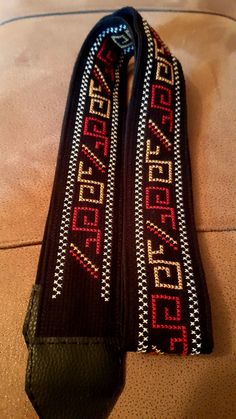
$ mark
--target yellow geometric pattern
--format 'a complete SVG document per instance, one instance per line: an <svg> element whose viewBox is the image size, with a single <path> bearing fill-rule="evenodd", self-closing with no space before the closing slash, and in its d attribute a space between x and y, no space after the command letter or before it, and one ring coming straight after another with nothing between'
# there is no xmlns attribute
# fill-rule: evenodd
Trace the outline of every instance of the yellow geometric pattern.
<svg viewBox="0 0 236 419"><path fill-rule="evenodd" d="M163 260L159 260L154 263L158 265L159 266L155 266L154 269L155 286L160 287L172 289L182 289L183 287L182 274L180 264L179 262L169 261ZM165 274L166 280L167 281L163 282L163 273Z"/></svg>

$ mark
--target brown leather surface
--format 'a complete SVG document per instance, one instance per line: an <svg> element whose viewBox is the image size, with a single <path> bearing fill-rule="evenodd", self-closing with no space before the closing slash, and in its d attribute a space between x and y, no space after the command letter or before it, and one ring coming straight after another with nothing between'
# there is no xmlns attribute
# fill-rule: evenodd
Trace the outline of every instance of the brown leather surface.
<svg viewBox="0 0 236 419"><path fill-rule="evenodd" d="M112 414L112 418L164 419L181 418L234 418L236 414L236 403L233 390L236 385L236 350L235 307L236 289L234 284L236 235L235 230L235 131L236 127L235 98L236 28L234 21L221 17L198 14L152 12L142 14L157 31L183 65L187 86L189 141L192 165L194 205L201 250L212 307L215 347L213 355L184 358L173 356L148 356L137 354L128 354L126 384L125 389ZM35 279L40 246L31 244L41 242L51 191L64 108L73 65L82 42L90 29L103 14L95 14L43 17L12 22L2 27L0 34L1 59L0 98L0 136L1 140L0 169L1 180L0 201L1 236L0 321L2 334L0 344L0 418L36 418L24 392L24 378L26 363L26 350L21 333L23 321L32 285ZM1 2L0 15L6 18L18 15L57 11L113 7L104 1L91 2L83 1L76 7L75 2L49 1L45 10L41 2L11 2ZM131 2L137 7L159 7L154 1L142 2ZM201 8L202 2L193 2L197 5Z"/></svg>

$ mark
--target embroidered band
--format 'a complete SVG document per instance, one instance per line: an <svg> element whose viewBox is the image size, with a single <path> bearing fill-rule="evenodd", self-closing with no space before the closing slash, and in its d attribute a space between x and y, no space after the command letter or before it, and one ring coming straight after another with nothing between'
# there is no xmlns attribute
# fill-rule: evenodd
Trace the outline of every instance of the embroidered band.
<svg viewBox="0 0 236 419"><path fill-rule="evenodd" d="M210 305L196 234L193 210L190 163L186 130L185 84L181 65L149 24L133 8L124 8L100 20L87 37L76 62L71 81L61 138L54 183L38 268L37 276L24 327L24 333L30 352L27 373L27 392L40 417L77 417L78 412L82 412L80 417L106 417L122 385L122 366L125 350L166 354L192 355L211 352L213 347ZM130 100L127 106L127 65L133 54L135 58L133 87Z"/></svg>

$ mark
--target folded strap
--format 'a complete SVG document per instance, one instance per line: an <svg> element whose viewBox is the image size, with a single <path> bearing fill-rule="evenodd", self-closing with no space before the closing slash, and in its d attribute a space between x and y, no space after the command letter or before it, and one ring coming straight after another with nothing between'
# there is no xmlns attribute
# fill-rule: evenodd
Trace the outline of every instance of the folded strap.
<svg viewBox="0 0 236 419"><path fill-rule="evenodd" d="M210 305L196 234L193 210L190 163L186 129L185 85L181 66L157 34L133 8L124 8L100 20L87 37L76 62L70 87L64 120L50 205L33 295L37 295L30 303L24 330L30 353L27 374L27 392L40 416L47 418L83 418L106 417L121 390L123 381L123 363L125 351L151 352L187 355L211 352L213 346ZM130 100L127 106L127 69L130 58L134 55L134 77Z"/></svg>

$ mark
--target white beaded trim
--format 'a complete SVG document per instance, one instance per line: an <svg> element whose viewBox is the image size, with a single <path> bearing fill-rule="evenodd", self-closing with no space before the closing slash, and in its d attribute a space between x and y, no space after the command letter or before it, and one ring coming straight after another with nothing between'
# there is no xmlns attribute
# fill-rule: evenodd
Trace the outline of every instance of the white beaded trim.
<svg viewBox="0 0 236 419"><path fill-rule="evenodd" d="M126 25L120 25L117 27L110 27L103 31L97 38L90 50L82 79L77 109L70 157L67 177L65 195L62 213L61 225L60 226L58 249L54 277L52 295L52 299L56 299L61 293L63 286L64 267L65 263L69 229L73 195L74 187L76 179L76 170L78 153L80 142L81 133L84 114L84 110L88 89L89 80L95 55L105 36L110 33L116 33L126 29Z"/></svg>
<svg viewBox="0 0 236 419"><path fill-rule="evenodd" d="M144 29L148 42L148 50L147 65L145 73L141 105L138 125L137 138L137 146L135 170L135 229L136 251L138 282L138 339L137 352L146 352L148 348L148 301L147 280L147 276L145 258L144 233L143 204L143 194L142 190L143 186L143 159L145 139L145 132L147 116L149 94L151 73L153 62L153 42L149 27L147 22L143 20Z"/></svg>
<svg viewBox="0 0 236 419"><path fill-rule="evenodd" d="M106 202L105 213L104 241L103 249L103 259L101 279L101 295L105 301L109 301L110 293L111 264L112 252L112 241L113 233L112 229L113 219L113 208L114 194L115 172L117 145L118 114L119 112L119 100L120 70L124 59L124 55L121 55L120 61L117 67L115 74L115 85L113 95L113 102L111 130L111 142L109 162L107 182Z"/></svg>
<svg viewBox="0 0 236 419"><path fill-rule="evenodd" d="M175 120L174 143L174 161L175 183L175 188L178 220L180 233L180 243L186 280L186 284L189 302L190 322L190 326L192 345L192 350L191 355L196 354L200 354L201 350L201 344L202 340L201 336L199 314L199 307L193 270L189 249L185 217L183 195L183 187L181 163L180 144L181 101L180 100L180 81L177 62L175 57L172 55L175 79Z"/></svg>
<svg viewBox="0 0 236 419"><path fill-rule="evenodd" d="M104 236L103 255L103 260L101 278L101 296L105 301L109 301L110 297L111 262L112 256L112 240L113 234L112 230L113 216L114 185L115 181L115 170L117 146L117 133L118 123L119 103L118 96L119 92L120 76L120 70L125 56L121 56L120 61L115 72L115 79L116 81L113 93L113 104L111 128L111 143L109 163L107 185L106 199L105 218ZM123 54L125 55L129 53L134 50L134 46L130 45L129 47L123 49ZM127 30L127 27L123 24L122 29ZM114 31L115 33L118 31Z"/></svg>

